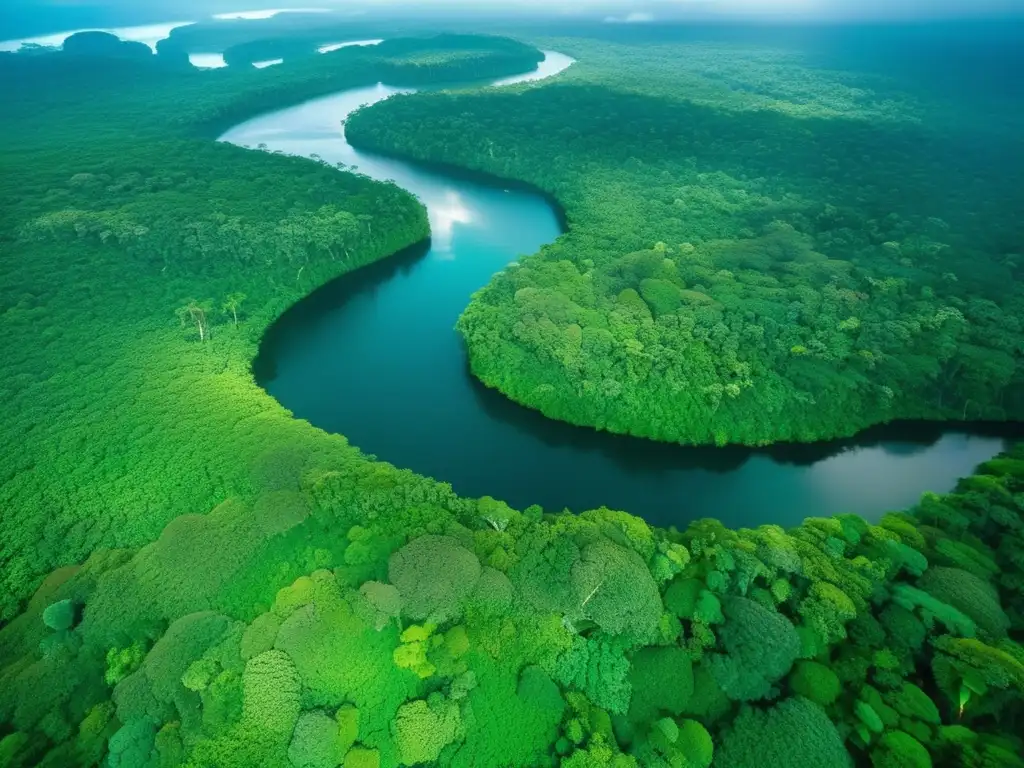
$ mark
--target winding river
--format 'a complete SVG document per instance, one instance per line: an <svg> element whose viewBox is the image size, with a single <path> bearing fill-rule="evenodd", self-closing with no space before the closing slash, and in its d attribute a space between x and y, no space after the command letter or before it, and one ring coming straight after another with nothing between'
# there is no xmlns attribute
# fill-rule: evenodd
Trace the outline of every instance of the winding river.
<svg viewBox="0 0 1024 768"><path fill-rule="evenodd" d="M258 381L290 411L324 430L345 434L352 443L386 461L450 483L458 493L469 496L493 495L521 509L536 502L550 512L568 508L579 511L603 505L639 514L653 524L680 526L700 517L717 517L729 526L794 525L805 517L853 511L869 518L913 504L924 490L948 491L959 478L1004 447L1004 437L979 427L951 429L927 425L904 424L867 431L855 440L757 450L738 448L686 448L607 434L553 422L487 389L470 376L460 338L452 328L473 293L513 260L560 236L558 213L538 194L425 170L413 164L358 152L344 139L342 122L352 110L404 90L381 85L344 92L255 118L228 131L220 140L344 163L377 180L391 180L415 194L428 209L433 236L429 247L414 249L335 280L289 310L267 333L254 368ZM553 76L573 63L564 55L549 51L537 71L489 84L506 85Z"/></svg>

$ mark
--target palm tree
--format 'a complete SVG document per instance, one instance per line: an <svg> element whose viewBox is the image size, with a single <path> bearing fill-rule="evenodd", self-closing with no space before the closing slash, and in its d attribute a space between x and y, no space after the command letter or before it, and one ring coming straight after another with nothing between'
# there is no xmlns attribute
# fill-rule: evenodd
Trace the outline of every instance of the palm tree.
<svg viewBox="0 0 1024 768"><path fill-rule="evenodd" d="M233 324L237 329L238 321L238 310L241 304L246 298L245 294L236 292L228 295L225 300L222 306L223 313L232 315L233 320Z"/></svg>
<svg viewBox="0 0 1024 768"><path fill-rule="evenodd" d="M200 337L200 342L204 341L208 335L208 325L207 314L209 311L212 303L209 301L199 302L194 299L190 299L185 305L176 310L176 314L179 318L183 327L190 321L196 324Z"/></svg>

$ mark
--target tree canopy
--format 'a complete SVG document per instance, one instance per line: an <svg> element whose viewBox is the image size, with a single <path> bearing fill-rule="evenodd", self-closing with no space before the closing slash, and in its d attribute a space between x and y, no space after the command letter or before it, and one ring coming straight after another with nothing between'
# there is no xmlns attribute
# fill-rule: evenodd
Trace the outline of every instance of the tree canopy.
<svg viewBox="0 0 1024 768"><path fill-rule="evenodd" d="M1011 448L945 493L871 522L849 515L734 530L708 517L677 531L604 507L575 514L459 497L449 485L386 464L288 414L257 386L250 370L260 336L284 308L326 281L404 248L429 234L423 208L401 189L317 162L212 143L216 127L292 101L394 77L411 84L510 74L535 64L539 51L517 41L465 35L393 41L374 50L310 56L271 71L198 72L141 57L54 53L0 54L6 148L0 155L0 394L0 766L391 768L417 765L647 768L915 766L1024 767L1024 447ZM565 403L627 402L634 409L600 406L604 427L671 439L711 411L699 439L755 440L830 434L923 402L919 415L1014 415L1019 355L1014 258L994 259L1013 223L995 215L1019 193L987 156L1006 136L946 157L940 195L928 155L949 146L913 109L970 134L977 111L962 119L899 97L889 85L808 66L776 51L697 44L625 45L582 39L562 41L581 66L565 82L493 94L438 93L388 102L361 114L355 132L379 146L551 182L577 232L496 278L462 320L476 371L526 385L554 416Z"/></svg>

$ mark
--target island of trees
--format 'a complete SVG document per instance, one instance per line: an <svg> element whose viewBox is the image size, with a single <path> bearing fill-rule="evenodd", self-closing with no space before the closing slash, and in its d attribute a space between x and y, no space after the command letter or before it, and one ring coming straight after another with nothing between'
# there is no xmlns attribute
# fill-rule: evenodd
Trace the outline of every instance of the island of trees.
<svg viewBox="0 0 1024 768"><path fill-rule="evenodd" d="M111 41L84 40L63 53L0 54L6 148L0 155L0 404L0 766L376 768L415 765L652 768L1024 767L1024 449L991 459L948 495L926 494L916 507L869 522L852 515L807 519L801 526L731 530L709 517L679 532L604 507L576 514L459 497L446 484L380 462L292 417L255 384L249 368L264 330L288 306L324 282L426 238L424 209L404 191L318 162L213 143L217 130L260 111L346 87L496 77L530 69L539 51L511 40L457 35L389 41L372 50L345 49L256 72L245 66L203 73L137 50L110 55ZM569 215L569 235L495 278L460 322L478 375L552 416L665 440L754 442L845 433L896 415L1008 419L1020 411L1018 268L999 209L1020 194L990 155L1012 123L994 125L988 142L945 160L941 196L928 158L942 140L927 109L760 49L629 45L563 40L580 69L553 84L521 91L400 97L357 115L349 130L367 145L529 180L556 194Z"/></svg>
<svg viewBox="0 0 1024 768"><path fill-rule="evenodd" d="M842 437L891 419L1018 420L1024 413L1024 375L1019 348L1024 304L1020 183L1024 168L1016 137L1021 121L992 92L954 104L872 77L807 69L791 55L702 46L616 46L560 39L549 43L577 56L581 62L553 84L525 89L413 95L352 116L346 134L356 145L419 159L449 163L533 183L565 204L569 235L495 277L467 309L460 323L475 375L513 399L560 420L669 442L761 444Z"/></svg>

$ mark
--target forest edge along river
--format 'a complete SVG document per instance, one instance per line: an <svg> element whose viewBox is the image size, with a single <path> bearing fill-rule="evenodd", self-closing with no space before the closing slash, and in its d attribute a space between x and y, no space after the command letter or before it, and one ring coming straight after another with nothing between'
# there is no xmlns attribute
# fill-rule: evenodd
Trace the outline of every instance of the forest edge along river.
<svg viewBox="0 0 1024 768"><path fill-rule="evenodd" d="M1005 437L1021 430L974 425L896 424L869 430L853 439L806 445L779 445L764 449L684 447L611 434L552 421L483 386L470 375L462 342L453 326L473 294L496 273L557 238L565 229L558 206L539 192L514 184L357 151L344 137L343 121L355 109L413 89L376 85L320 98L254 118L227 131L219 140L342 164L379 181L392 181L417 196L428 210L432 241L331 281L284 313L264 337L254 371L260 384L293 414L326 431L340 433L364 451L390 463L449 483L459 495L497 497L521 509L537 503L547 511L584 510L603 506L635 513L655 525L683 527L695 518L716 517L732 528L765 524L796 525L804 518L852 511L870 519L913 504L924 491L944 492L1005 446ZM551 77L574 63L570 57L549 50L536 71L487 83L503 86Z"/></svg>

